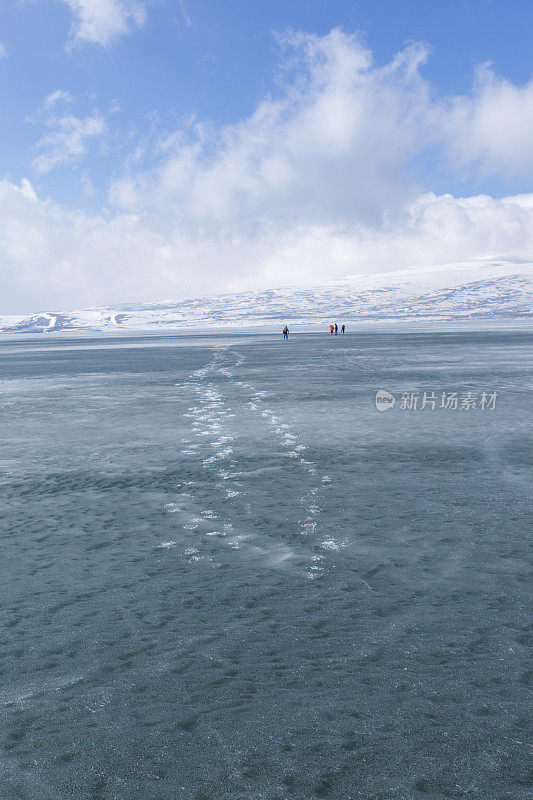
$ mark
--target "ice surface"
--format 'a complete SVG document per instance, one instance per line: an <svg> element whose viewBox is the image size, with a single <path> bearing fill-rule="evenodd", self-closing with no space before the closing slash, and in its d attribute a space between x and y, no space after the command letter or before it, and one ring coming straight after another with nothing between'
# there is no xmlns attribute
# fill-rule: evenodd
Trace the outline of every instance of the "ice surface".
<svg viewBox="0 0 533 800"><path fill-rule="evenodd" d="M2 569L0 799L209 800L415 799L522 800L528 796L526 765L528 590L526 564L529 505L531 336L525 332L443 333L298 336L286 342L271 336L212 337L121 342L121 346L69 340L52 348L37 341L0 343ZM376 411L374 400L378 388L390 391L498 391L495 411L404 410Z"/></svg>

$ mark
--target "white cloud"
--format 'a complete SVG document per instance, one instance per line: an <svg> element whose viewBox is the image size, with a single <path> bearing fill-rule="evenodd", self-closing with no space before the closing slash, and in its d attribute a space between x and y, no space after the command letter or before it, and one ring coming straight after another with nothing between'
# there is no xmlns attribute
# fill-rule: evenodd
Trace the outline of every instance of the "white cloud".
<svg viewBox="0 0 533 800"><path fill-rule="evenodd" d="M449 137L448 147L453 160L462 164L477 163L484 171L516 175L525 174L533 176L533 79L523 87L518 87L506 80L497 78L489 67L485 66L479 70L473 96L453 99L443 115L444 129Z"/></svg>
<svg viewBox="0 0 533 800"><path fill-rule="evenodd" d="M472 96L433 101L431 87L419 72L429 53L424 45L412 45L383 67L373 64L372 55L355 38L336 29L325 37L295 33L284 41L290 55L285 64L283 88L278 97L265 97L250 117L218 130L194 120L166 138L163 157L158 167L152 171L126 174L112 183L109 200L124 209L150 211L165 216L176 213L184 224L210 230L222 226L273 224L281 229L299 224L376 224L385 213L404 205L420 192L408 168L413 157L422 160L430 147L442 165L460 181L466 166L491 173L533 175L533 83L520 89L488 72L479 72Z"/></svg>
<svg viewBox="0 0 533 800"><path fill-rule="evenodd" d="M82 119L71 115L55 118L49 124L52 130L41 139L37 145L39 152L32 162L36 170L41 173L46 173L60 164L71 163L81 158L87 151L87 141L103 134L105 130L105 120L99 115L89 116Z"/></svg>
<svg viewBox="0 0 533 800"><path fill-rule="evenodd" d="M114 209L95 216L65 209L37 196L29 184L0 183L0 267L4 274L4 312L47 306L64 307L158 298L329 279L349 274L386 271L407 266L451 262L494 255L532 256L533 252L533 194L507 198L438 196L415 184L410 165L429 148L443 170L452 156L462 169L530 170L530 154L513 126L493 140L482 109L494 107L494 95L507 98L513 115L528 114L529 93L493 77L479 79L470 97L435 99L420 71L428 52L424 46L411 46L385 66L377 65L355 37L336 31L323 37L295 33L283 41L286 53L277 94L264 98L250 117L221 128L192 119L175 131L166 132L147 150L160 161L157 168L143 171L138 164L111 183L109 197ZM53 123L41 146L39 169L81 156L90 140L101 135L105 122L96 112L84 118L60 111L71 99L58 91L49 97L46 111ZM462 135L464 124L470 125L470 136Z"/></svg>
<svg viewBox="0 0 533 800"><path fill-rule="evenodd" d="M186 6L184 0L178 0L178 4L182 15L184 20L187 27L191 27L191 20L188 14Z"/></svg>
<svg viewBox="0 0 533 800"><path fill-rule="evenodd" d="M71 43L75 44L90 43L105 46L112 44L118 38L128 33L135 27L143 27L146 17L145 3L137 0L57 0L68 5L75 18L71 31Z"/></svg>
<svg viewBox="0 0 533 800"><path fill-rule="evenodd" d="M56 90L45 98L43 105L43 109L46 111L50 111L54 109L59 102L69 103L72 101L72 97L68 91L60 90Z"/></svg>
<svg viewBox="0 0 533 800"><path fill-rule="evenodd" d="M7 56L7 49L5 44L1 42L0 43L0 58L8 57Z"/></svg>
<svg viewBox="0 0 533 800"><path fill-rule="evenodd" d="M283 227L304 223L350 223L356 220L379 221L384 208L396 208L417 190L403 168L409 156L417 150L421 137L429 138L425 85L416 71L427 54L423 46L411 47L384 69L373 66L371 54L360 45L356 38L335 30L328 36L292 35L285 43L291 51L290 71L281 97L264 99L249 118L218 131L197 123L178 133L174 150L154 172L127 176L111 185L110 200L130 210L149 208L165 216L169 207L192 225L206 226L247 225L267 221Z"/></svg>
<svg viewBox="0 0 533 800"><path fill-rule="evenodd" d="M57 108L61 106L72 102L71 94L62 90L57 90L46 98L43 105L43 122L48 132L39 140L36 146L38 152L32 163L35 169L41 173L46 173L61 164L72 163L82 158L87 152L89 142L102 136L106 129L106 123L100 113L96 111L86 117L80 118L71 113L58 113Z"/></svg>

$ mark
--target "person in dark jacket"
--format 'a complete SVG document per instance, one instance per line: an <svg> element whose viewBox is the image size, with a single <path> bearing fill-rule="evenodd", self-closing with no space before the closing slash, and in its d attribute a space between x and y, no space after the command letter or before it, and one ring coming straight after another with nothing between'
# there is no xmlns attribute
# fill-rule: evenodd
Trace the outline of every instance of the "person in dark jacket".
<svg viewBox="0 0 533 800"><path fill-rule="evenodd" d="M283 337L284 339L288 339L289 337L289 330L286 324L285 327L283 329Z"/></svg>

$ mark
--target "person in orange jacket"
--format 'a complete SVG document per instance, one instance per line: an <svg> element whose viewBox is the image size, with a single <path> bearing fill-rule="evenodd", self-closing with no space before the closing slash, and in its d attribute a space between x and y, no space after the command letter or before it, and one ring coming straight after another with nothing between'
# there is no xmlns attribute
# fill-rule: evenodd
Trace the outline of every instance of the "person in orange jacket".
<svg viewBox="0 0 533 800"><path fill-rule="evenodd" d="M289 337L289 330L286 324L285 327L283 329L283 337L284 339L288 339Z"/></svg>
<svg viewBox="0 0 533 800"><path fill-rule="evenodd" d="M333 334L334 332L334 327L332 324L328 327L330 327L330 333Z"/></svg>

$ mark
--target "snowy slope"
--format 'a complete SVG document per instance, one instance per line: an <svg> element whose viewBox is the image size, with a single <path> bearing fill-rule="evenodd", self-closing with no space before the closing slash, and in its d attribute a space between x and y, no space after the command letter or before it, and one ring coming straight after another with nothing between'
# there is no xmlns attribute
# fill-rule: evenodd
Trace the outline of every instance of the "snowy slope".
<svg viewBox="0 0 533 800"><path fill-rule="evenodd" d="M323 324L327 322L417 320L507 319L531 317L533 304L533 263L520 260L498 260L494 259L420 269L411 269L373 275L357 275L327 284L247 291L233 294L153 303L136 303L63 312L49 311L27 316L0 316L0 332L26 332L72 330L147 330L247 326L272 326L287 322L291 324Z"/></svg>

